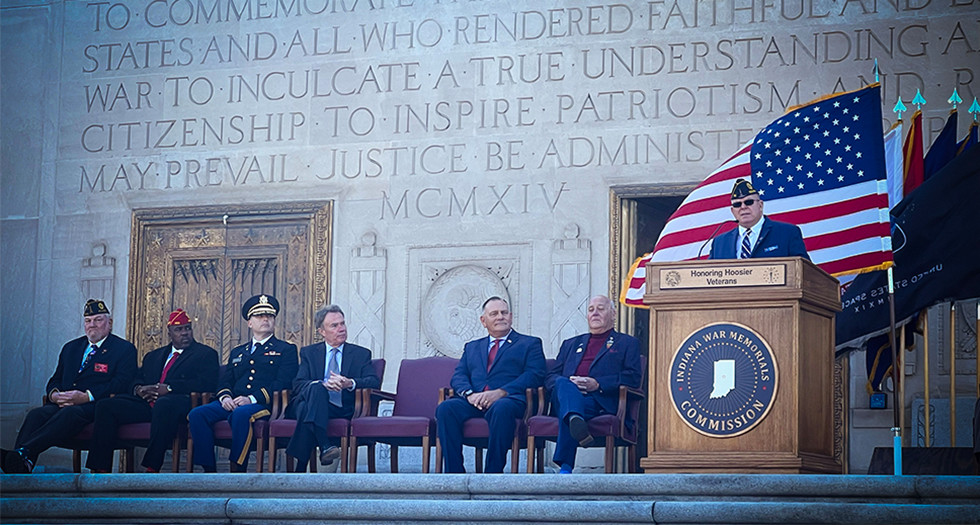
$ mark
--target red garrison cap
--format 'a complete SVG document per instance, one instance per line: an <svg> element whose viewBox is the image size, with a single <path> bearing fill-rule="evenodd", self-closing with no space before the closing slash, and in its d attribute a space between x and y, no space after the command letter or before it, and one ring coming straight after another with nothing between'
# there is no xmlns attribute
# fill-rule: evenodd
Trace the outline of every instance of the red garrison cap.
<svg viewBox="0 0 980 525"><path fill-rule="evenodd" d="M183 310L178 308L170 314L167 325L170 326L177 326L181 325L190 324L191 322L187 313Z"/></svg>

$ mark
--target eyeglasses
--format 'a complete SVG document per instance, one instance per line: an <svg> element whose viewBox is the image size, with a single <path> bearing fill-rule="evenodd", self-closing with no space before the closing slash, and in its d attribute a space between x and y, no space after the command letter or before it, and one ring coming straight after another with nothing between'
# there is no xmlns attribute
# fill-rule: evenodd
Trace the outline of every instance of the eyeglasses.
<svg viewBox="0 0 980 525"><path fill-rule="evenodd" d="M753 205L756 203L756 199L746 199L746 200L739 202L732 202L732 207L737 209L744 205L748 207Z"/></svg>

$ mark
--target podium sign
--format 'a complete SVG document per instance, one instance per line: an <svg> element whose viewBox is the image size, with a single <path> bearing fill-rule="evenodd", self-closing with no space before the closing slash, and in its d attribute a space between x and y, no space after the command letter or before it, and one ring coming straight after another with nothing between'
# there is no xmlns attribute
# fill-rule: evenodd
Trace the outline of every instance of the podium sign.
<svg viewBox="0 0 980 525"><path fill-rule="evenodd" d="M840 309L839 282L805 259L795 257L739 260L714 260L648 264L645 302L650 308L648 455L639 462L645 472L802 473L806 472L839 473L843 470L834 457L833 384L834 342L834 316Z"/></svg>

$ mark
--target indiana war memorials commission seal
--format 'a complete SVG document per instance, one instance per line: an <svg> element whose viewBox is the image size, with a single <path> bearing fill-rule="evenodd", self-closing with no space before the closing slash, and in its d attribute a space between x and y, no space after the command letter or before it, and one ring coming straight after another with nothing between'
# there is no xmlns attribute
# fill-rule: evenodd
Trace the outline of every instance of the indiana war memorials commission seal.
<svg viewBox="0 0 980 525"><path fill-rule="evenodd" d="M776 396L778 372L774 356L768 343L756 332L741 324L723 322L709 324L697 330L687 337L675 352L669 370L669 383L672 404L682 420L694 430L710 437L722 438L733 437L746 433L760 423L768 413Z"/></svg>

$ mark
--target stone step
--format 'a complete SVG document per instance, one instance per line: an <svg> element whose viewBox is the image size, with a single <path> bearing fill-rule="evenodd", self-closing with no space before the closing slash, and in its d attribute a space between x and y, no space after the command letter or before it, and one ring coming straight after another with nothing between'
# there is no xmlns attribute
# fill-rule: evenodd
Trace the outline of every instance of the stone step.
<svg viewBox="0 0 980 525"><path fill-rule="evenodd" d="M980 477L765 475L564 475L278 474L162 474L153 475L99 474L0 475L0 518L5 523L406 523L850 523L980 523Z"/></svg>

